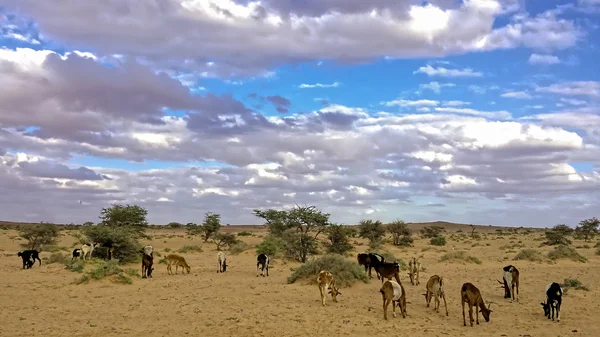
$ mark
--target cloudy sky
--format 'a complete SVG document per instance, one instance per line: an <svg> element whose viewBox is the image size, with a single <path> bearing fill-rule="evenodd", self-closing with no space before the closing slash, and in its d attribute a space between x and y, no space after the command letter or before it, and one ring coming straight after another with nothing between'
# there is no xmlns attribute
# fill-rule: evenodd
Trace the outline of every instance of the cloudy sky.
<svg viewBox="0 0 600 337"><path fill-rule="evenodd" d="M421 221L443 220L468 223L520 226L550 226L599 216L600 202L600 1L450 0L261 0L117 0L95 1L67 0L0 0L0 216L1 220L73 222L97 221L100 209L113 203L138 204L148 208L151 223L200 222L206 211L221 212L224 224L261 224L251 211L255 208L284 208L299 205L317 205L339 223L355 223L362 219Z"/></svg>

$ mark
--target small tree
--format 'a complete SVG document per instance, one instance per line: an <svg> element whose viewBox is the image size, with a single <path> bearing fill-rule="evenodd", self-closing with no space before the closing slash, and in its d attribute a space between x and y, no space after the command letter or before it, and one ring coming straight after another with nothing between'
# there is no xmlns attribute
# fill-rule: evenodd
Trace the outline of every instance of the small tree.
<svg viewBox="0 0 600 337"><path fill-rule="evenodd" d="M600 225L600 220L595 217L590 219L582 220L576 228L575 233L576 236L582 238L587 242L595 237L598 233L598 228Z"/></svg>
<svg viewBox="0 0 600 337"><path fill-rule="evenodd" d="M387 225L387 229L392 235L393 240L393 244L399 246L409 246L414 242L411 236L411 232L405 222L401 220L397 220Z"/></svg>
<svg viewBox="0 0 600 337"><path fill-rule="evenodd" d="M182 228L183 226L183 224L176 222L171 222L166 225L169 228Z"/></svg>
<svg viewBox="0 0 600 337"><path fill-rule="evenodd" d="M44 245L54 245L58 236L59 229L56 225L52 224L44 223L46 224L32 225L22 226L19 230L19 234L23 239L27 240L27 243L22 245L24 248L41 250Z"/></svg>
<svg viewBox="0 0 600 337"><path fill-rule="evenodd" d="M216 233L213 237L212 242L217 246L217 250L221 250L221 248L226 247L230 247L235 244L239 242L238 241L234 234L226 233Z"/></svg>
<svg viewBox="0 0 600 337"><path fill-rule="evenodd" d="M205 218L203 222L202 229L203 234L204 238L204 242L205 242L219 231L221 227L220 220L220 214L209 212L205 214Z"/></svg>
<svg viewBox="0 0 600 337"><path fill-rule="evenodd" d="M349 243L348 239L350 232L347 227L340 225L331 225L328 229L327 233L327 237L330 242L324 243L328 253L334 253L342 255L349 251L353 250L353 246Z"/></svg>
<svg viewBox="0 0 600 337"><path fill-rule="evenodd" d="M385 234L385 228L379 220L375 221L371 220L361 220L359 223L359 236L363 238L368 239L370 243L370 246L374 247L379 245Z"/></svg>
<svg viewBox="0 0 600 337"><path fill-rule="evenodd" d="M566 237L572 234L573 229L564 224L560 224L553 227L552 229L545 232L546 240L543 244L548 245L570 245L571 241Z"/></svg>
<svg viewBox="0 0 600 337"><path fill-rule="evenodd" d="M432 238L440 236L440 235L444 229L444 227L438 226L427 226L420 230L420 231L423 237L426 238Z"/></svg>
<svg viewBox="0 0 600 337"><path fill-rule="evenodd" d="M117 226L128 226L140 228L147 227L148 223L146 219L147 215L147 210L137 205L126 205L114 204L110 207L106 208L102 208L101 215L99 216L102 225Z"/></svg>

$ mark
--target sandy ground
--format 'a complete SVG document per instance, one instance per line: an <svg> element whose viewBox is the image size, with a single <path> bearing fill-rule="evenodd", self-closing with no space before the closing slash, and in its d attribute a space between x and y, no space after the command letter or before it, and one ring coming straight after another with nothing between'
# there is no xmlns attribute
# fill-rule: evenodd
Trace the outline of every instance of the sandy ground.
<svg viewBox="0 0 600 337"><path fill-rule="evenodd" d="M400 275L408 295L407 319L393 318L389 307L389 321L383 321L380 281L373 279L368 284L360 283L343 289L338 303L333 303L329 297L326 308L321 306L317 285L287 284L286 280L296 263L274 260L270 270L270 278L256 277L256 256L254 247L238 255L229 255L229 270L223 274L217 274L216 250L213 244L203 244L203 252L182 254L193 268L190 275L168 275L164 264L156 263L152 279L134 278L132 285L117 284L104 280L78 285L72 283L80 274L66 270L63 265L42 263L29 270L21 270L21 259L16 256L20 243L15 230L1 230L0 235L0 336L90 336L107 335L146 336L312 336L318 335L339 336L392 335L434 336L600 336L600 322L598 318L599 256L594 255L595 248L577 249L580 253L589 258L588 264L561 260L557 264L509 261L517 253L499 249L503 245L520 240L527 248L538 248L540 234L520 235L515 238L490 234L475 247L468 243L449 240L447 246L431 248L424 239L415 240L415 247L404 249L386 246L386 250L407 261L414 255L418 256L427 270L421 274L421 286L411 286L405 271ZM485 322L480 315L480 326L463 327L460 300L460 285L468 281L479 287L485 300L495 302L490 322ZM564 296L560 323L545 319L540 304L545 286L552 281L562 283L565 278L580 279L591 291L571 290ZM427 279L435 273L444 276L449 316L444 316L442 303L439 315L425 306L424 289ZM149 242L162 254L167 247L174 251L186 245L202 245L201 240L187 238L182 230L150 230L154 239ZM520 303L505 300L496 280L501 278L501 267L512 262L521 272ZM449 263L439 262L440 255L453 250L463 249L482 260L483 264ZM76 241L71 230L61 232L60 245L71 248ZM255 246L264 234L254 228L255 236L242 238L248 243ZM365 242L358 239L352 262L357 252L366 251ZM40 257L47 258L51 254L43 251ZM584 242L574 242L574 246L582 246ZM130 265L140 271L139 265Z"/></svg>

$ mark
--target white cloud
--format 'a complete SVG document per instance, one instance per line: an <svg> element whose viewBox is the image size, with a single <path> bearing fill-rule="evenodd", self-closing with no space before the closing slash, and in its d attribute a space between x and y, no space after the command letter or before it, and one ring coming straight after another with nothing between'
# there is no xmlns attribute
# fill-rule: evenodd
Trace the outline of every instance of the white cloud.
<svg viewBox="0 0 600 337"><path fill-rule="evenodd" d="M424 99L422 100L406 100L402 99L400 100L396 100L385 102L382 103L389 107L395 106L406 107L430 107L439 105L439 102L434 100L428 100Z"/></svg>
<svg viewBox="0 0 600 337"><path fill-rule="evenodd" d="M311 84L301 84L297 87L304 89L309 88L336 88L340 86L342 84L336 81L330 84L323 84L319 83Z"/></svg>
<svg viewBox="0 0 600 337"><path fill-rule="evenodd" d="M600 82L596 81L573 81L571 82L566 82L553 84L549 86L536 88L537 92L565 95L568 96L579 96L600 97Z"/></svg>
<svg viewBox="0 0 600 337"><path fill-rule="evenodd" d="M442 103L442 105L447 106L459 106L468 105L472 104L470 102L466 102L457 100L453 100L451 101L446 101Z"/></svg>
<svg viewBox="0 0 600 337"><path fill-rule="evenodd" d="M533 98L531 95L523 91L515 91L511 92L506 92L500 95L502 97L506 98L525 99L529 99Z"/></svg>
<svg viewBox="0 0 600 337"><path fill-rule="evenodd" d="M428 89L438 94L440 93L442 88L447 87L455 87L456 85L452 83L444 83L440 84L440 83L436 81L433 81L427 84L421 84L420 87L422 89Z"/></svg>
<svg viewBox="0 0 600 337"><path fill-rule="evenodd" d="M549 65L556 64L560 63L560 59L556 56L552 55L543 55L532 53L534 54L531 54L528 60L529 65L530 64L537 65Z"/></svg>
<svg viewBox="0 0 600 337"><path fill-rule="evenodd" d="M442 67L434 67L430 65L420 67L418 70L413 72L413 74L422 73L426 74L431 77L431 76L450 77L480 77L484 75L480 72L477 72L470 68L460 69L449 69Z"/></svg>

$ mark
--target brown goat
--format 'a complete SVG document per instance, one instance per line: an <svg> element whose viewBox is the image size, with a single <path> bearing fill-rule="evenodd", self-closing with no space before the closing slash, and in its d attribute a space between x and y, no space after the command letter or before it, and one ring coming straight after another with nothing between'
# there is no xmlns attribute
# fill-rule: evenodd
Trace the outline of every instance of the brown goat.
<svg viewBox="0 0 600 337"><path fill-rule="evenodd" d="M175 254L170 254L166 256L167 262L167 268L168 274L172 275L172 265L175 264L176 268L175 274L177 274L178 267L182 267L182 273L185 274L184 269L184 267L187 271L189 275L191 268L182 256Z"/></svg>
<svg viewBox="0 0 600 337"><path fill-rule="evenodd" d="M408 274L412 285L420 285L419 276L421 268L421 263L417 261L417 260L414 256L409 262L409 272Z"/></svg>
<svg viewBox="0 0 600 337"><path fill-rule="evenodd" d="M391 280L387 280L380 289L380 293L382 294L383 302L384 319L387 320L387 309L390 303L392 303L393 316L395 319L396 315L395 309L397 303L403 318L406 318L406 295L405 290L402 284Z"/></svg>
<svg viewBox="0 0 600 337"><path fill-rule="evenodd" d="M333 301L337 303L337 295L341 295L341 292L337 289L333 275L329 271L321 270L317 279L318 284L321 296L322 305L325 306L326 304L326 300L327 294L331 294Z"/></svg>
<svg viewBox="0 0 600 337"><path fill-rule="evenodd" d="M153 276L151 276L153 268L153 257L145 254L143 254L142 257L142 278L147 278L147 277L151 278Z"/></svg>
<svg viewBox="0 0 600 337"><path fill-rule="evenodd" d="M439 312L440 298L442 298L444 302L446 312L446 316L448 316L448 312L447 305L445 297L445 294L443 290L443 278L437 275L431 276L426 285L426 293L424 294L428 308L429 308L432 297L435 298L434 308L438 314Z"/></svg>
<svg viewBox="0 0 600 337"><path fill-rule="evenodd" d="M516 300L519 301L519 272L517 268L512 265L508 265L503 268L503 282L496 280L501 284L501 288L503 288L505 292L504 298L511 298L511 302L515 300L515 286L516 288Z"/></svg>
<svg viewBox="0 0 600 337"><path fill-rule="evenodd" d="M465 303L467 303L469 311L470 322L470 326L473 327L473 307L476 307L475 311L476 317L476 324L479 324L478 315L479 311L477 309L479 308L486 322L489 322L491 310L490 308L491 302L486 306L486 305L478 288L471 283L464 283L461 288L461 302L462 306L463 322L464 326L466 326L465 312Z"/></svg>
<svg viewBox="0 0 600 337"><path fill-rule="evenodd" d="M394 277L397 283L401 284L400 277L399 279L400 268L399 263L396 261L392 262L394 263L384 262L380 264L375 267L377 273L379 273L381 277L382 285L384 282L384 278L390 279L391 281L392 277Z"/></svg>

